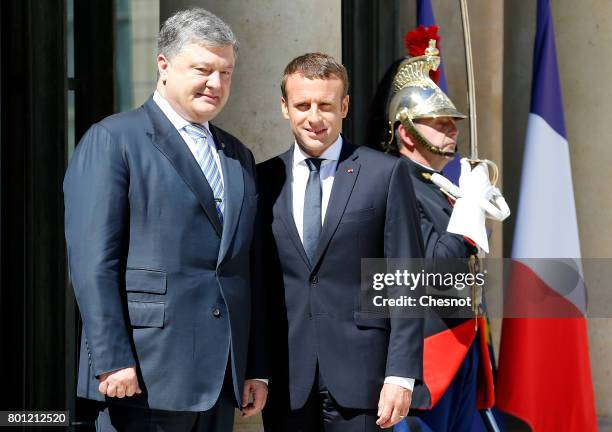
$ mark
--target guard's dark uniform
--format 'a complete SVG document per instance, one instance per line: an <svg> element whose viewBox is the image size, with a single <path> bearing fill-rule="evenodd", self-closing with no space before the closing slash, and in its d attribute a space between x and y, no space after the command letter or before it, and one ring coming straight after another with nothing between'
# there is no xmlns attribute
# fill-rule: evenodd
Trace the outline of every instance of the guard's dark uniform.
<svg viewBox="0 0 612 432"><path fill-rule="evenodd" d="M484 327L484 319L444 318L429 309L425 322L424 371L425 386L415 389L413 397L413 406L428 406L433 408L429 410L416 411L417 418L409 418L408 422L412 431L431 429L436 432L449 431L464 431L479 430L479 425L485 430L477 410L493 406L493 383L491 363L485 338L485 332L476 330ZM434 171L409 160L421 221L421 227L427 258L466 258L477 252L477 248L466 238L446 231L452 210L451 200L430 179ZM396 426L396 431L406 430L404 425Z"/></svg>

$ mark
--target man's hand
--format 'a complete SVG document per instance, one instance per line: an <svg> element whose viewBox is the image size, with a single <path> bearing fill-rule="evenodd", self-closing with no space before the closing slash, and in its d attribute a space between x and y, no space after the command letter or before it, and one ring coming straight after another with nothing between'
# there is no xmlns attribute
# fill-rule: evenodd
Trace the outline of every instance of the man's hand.
<svg viewBox="0 0 612 432"><path fill-rule="evenodd" d="M109 397L115 397L120 398L134 396L132 395L142 393L138 383L138 380L135 365L127 368L101 374L98 379L100 380L99 389L100 393Z"/></svg>
<svg viewBox="0 0 612 432"><path fill-rule="evenodd" d="M258 413L264 408L267 399L268 387L266 383L255 379L245 380L243 391L242 400L242 417L249 417ZM252 401L250 404L249 401L252 394Z"/></svg>
<svg viewBox="0 0 612 432"><path fill-rule="evenodd" d="M388 383L383 385L378 405L378 419L376 423L380 428L389 428L396 424L408 414L412 395L411 391L398 385Z"/></svg>

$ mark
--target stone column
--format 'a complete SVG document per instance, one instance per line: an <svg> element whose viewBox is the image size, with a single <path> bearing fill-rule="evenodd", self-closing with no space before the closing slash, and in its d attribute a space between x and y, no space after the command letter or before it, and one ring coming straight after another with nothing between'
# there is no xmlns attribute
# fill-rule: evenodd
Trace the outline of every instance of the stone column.
<svg viewBox="0 0 612 432"><path fill-rule="evenodd" d="M492 160L502 169L502 113L503 73L503 3L484 0L472 0L468 2L474 66L476 97L478 142L479 146L479 157ZM432 4L440 30L441 40L441 54L444 65L450 96L461 112L468 113L466 74L465 69L465 56L459 1L433 0ZM502 234L501 223L489 223L492 230L490 249L492 257L502 257ZM468 119L459 123L460 131L460 139L459 146L462 156L469 156L469 134Z"/></svg>
<svg viewBox="0 0 612 432"><path fill-rule="evenodd" d="M134 107L139 106L145 102L155 88L157 81L157 66L156 62L157 44L157 36L159 28L159 12L158 1L144 0L132 0L130 3L132 50L132 79L133 103Z"/></svg>
<svg viewBox="0 0 612 432"><path fill-rule="evenodd" d="M612 107L612 58L608 55L612 41L612 4L607 0L586 0L578 4L569 0L552 0L551 5L553 12L567 131L571 158L573 179L582 255L586 259L612 257L612 208L610 204L612 197L611 181L612 151L610 136L610 111ZM591 318L588 322L591 363L598 417L603 418L612 418L612 319ZM589 287L605 289L609 281L598 280L599 274L584 274Z"/></svg>

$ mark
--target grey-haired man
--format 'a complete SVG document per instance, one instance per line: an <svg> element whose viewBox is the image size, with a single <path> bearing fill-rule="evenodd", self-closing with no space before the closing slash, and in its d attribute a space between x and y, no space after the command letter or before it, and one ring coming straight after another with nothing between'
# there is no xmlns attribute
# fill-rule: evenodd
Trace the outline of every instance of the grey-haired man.
<svg viewBox="0 0 612 432"><path fill-rule="evenodd" d="M259 296L250 281L250 252L257 201L254 161L251 153L233 136L209 123L221 110L228 99L238 44L228 24L204 9L191 9L178 12L165 22L159 34L157 59L159 78L155 94L138 109L106 118L91 127L78 145L65 177L66 235L72 280L83 321L78 396L106 401L106 408L97 419L97 430L232 431L234 407L241 406L245 415L252 415L262 409L267 396L266 372L261 353Z"/></svg>

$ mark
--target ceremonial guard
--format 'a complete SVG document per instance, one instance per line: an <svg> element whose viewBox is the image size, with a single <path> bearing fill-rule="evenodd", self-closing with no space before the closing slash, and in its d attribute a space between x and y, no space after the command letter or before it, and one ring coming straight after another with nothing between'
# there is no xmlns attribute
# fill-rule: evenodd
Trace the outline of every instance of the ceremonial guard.
<svg viewBox="0 0 612 432"><path fill-rule="evenodd" d="M454 122L466 118L432 79L441 60L435 43L439 40L436 27L425 28L421 26L407 35L407 44L410 56L398 65L391 84L387 108L390 132L387 151L408 159L417 200L421 227L427 258L440 259L465 259L466 263L477 264L478 253L488 252L487 232L484 226L486 204L502 195L491 183L487 161L479 162L466 159L461 160L461 175L458 188L441 176L442 169L455 157L458 131ZM424 386L415 390L412 407L427 409L410 411L417 414L396 427L395 431L458 431L485 430L479 410L492 407L494 400L492 368L486 340L485 319L479 315L478 292L472 294L473 317L451 318L436 310L426 311L424 355ZM440 183L449 187L454 193L440 187Z"/></svg>

